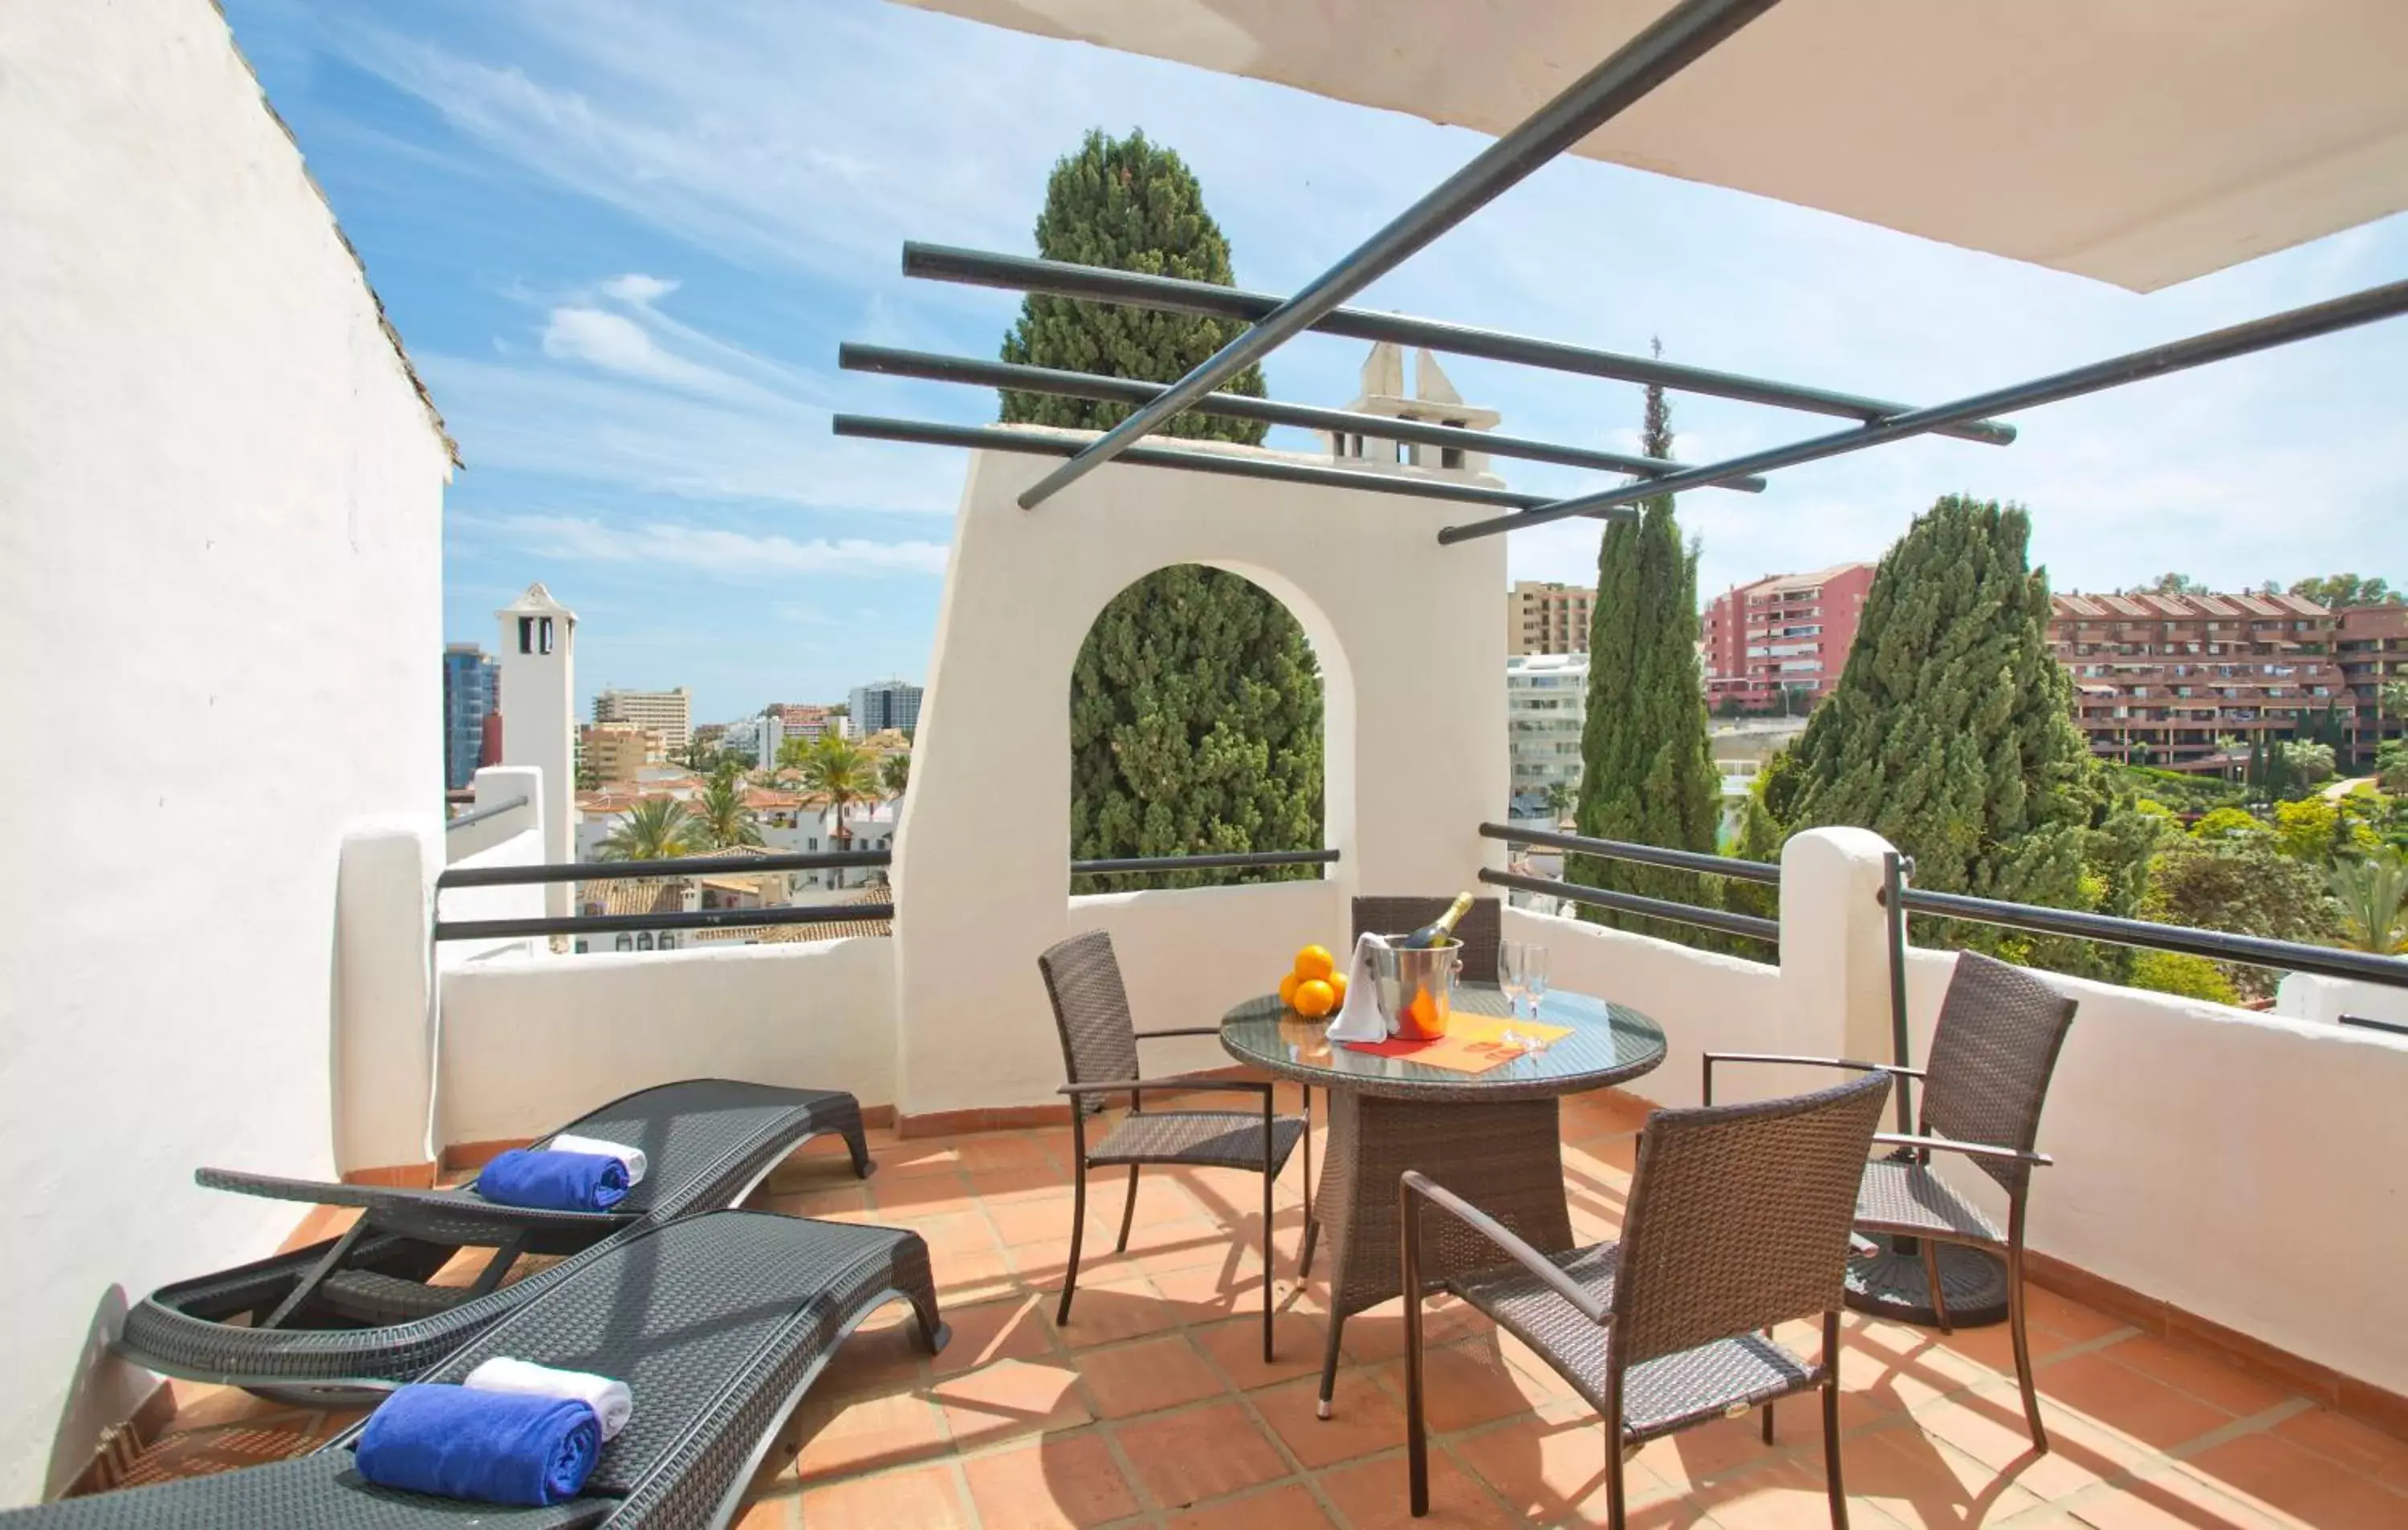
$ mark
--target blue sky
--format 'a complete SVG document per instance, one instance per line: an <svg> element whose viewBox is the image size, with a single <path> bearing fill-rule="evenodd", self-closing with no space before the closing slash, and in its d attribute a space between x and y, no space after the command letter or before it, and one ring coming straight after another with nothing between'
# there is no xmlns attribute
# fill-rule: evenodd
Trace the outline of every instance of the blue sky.
<svg viewBox="0 0 2408 1530"><path fill-rule="evenodd" d="M867 679L924 676L963 458L943 450L834 440L826 419L842 409L979 422L993 417L991 393L837 372L841 339L992 355L1017 297L901 279L904 238L1026 252L1047 171L1087 128L1142 129L1187 157L1232 245L1241 285L1292 291L1479 149L1477 136L1268 86L861 0L666 7L630 0L226 0L235 30L364 259L467 460L447 498L446 635L492 643L492 610L537 578L580 612L580 687L692 685L699 719L731 719L770 701L832 699ZM1794 207L1584 161L1550 165L1358 300L1375 307L1634 350L1660 336L1670 359L1881 396L1929 403L2396 278L2408 268L2408 217L2398 217L2146 296ZM2403 579L2408 331L2394 322L2024 415L2013 449L1928 439L1786 472L1763 495L1693 494L1682 517L1702 541L1701 587L1878 554L1917 511L1948 491L2023 501L2057 588L2114 589L2175 567L2224 588L2349 568ZM1641 403L1632 387L1450 357L1456 384L1523 435L1631 448ZM1828 428L1813 416L1676 397L1680 454L1712 459ZM1268 364L1271 396L1339 405L1354 395L1360 344L1308 336ZM1594 571L1596 525L1573 521L1513 537L1513 575L1584 580ZM1500 463L1514 486L1565 492L1599 480L1572 469Z"/></svg>

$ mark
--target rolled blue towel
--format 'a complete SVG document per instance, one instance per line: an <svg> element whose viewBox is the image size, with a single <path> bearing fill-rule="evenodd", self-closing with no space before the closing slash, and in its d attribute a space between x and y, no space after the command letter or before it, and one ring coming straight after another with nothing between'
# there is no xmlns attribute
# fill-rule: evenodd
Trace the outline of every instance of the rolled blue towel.
<svg viewBox="0 0 2408 1530"><path fill-rule="evenodd" d="M474 1187L481 1197L498 1204L533 1208L580 1211L606 1211L617 1206L627 1194L630 1181L625 1165L616 1157L600 1154L552 1151L511 1150L497 1155L480 1171Z"/></svg>
<svg viewBox="0 0 2408 1530"><path fill-rule="evenodd" d="M543 1507L574 1497L581 1491L601 1450L601 1428L594 1409L583 1401L472 1390L454 1385L411 1384L398 1389L371 1414L355 1449L356 1468L371 1483L394 1489L499 1505Z"/></svg>

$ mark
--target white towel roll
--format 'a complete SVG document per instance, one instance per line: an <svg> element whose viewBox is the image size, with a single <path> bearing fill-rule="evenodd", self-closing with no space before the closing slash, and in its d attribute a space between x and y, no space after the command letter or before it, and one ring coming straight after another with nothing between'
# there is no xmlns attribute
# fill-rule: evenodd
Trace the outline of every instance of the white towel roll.
<svg viewBox="0 0 2408 1530"><path fill-rule="evenodd" d="M518 1359L495 1356L478 1365L462 1382L468 1389L583 1401L592 1407L599 1422L603 1439L609 1440L624 1428L633 1412L632 1390L624 1382L589 1373L558 1369Z"/></svg>
<svg viewBox="0 0 2408 1530"><path fill-rule="evenodd" d="M1368 932L1359 936L1350 961L1346 996L1338 1015L1334 1018L1325 1033L1329 1041L1379 1041L1387 1038L1386 1020L1380 1012L1371 974L1371 954L1375 944L1385 946L1383 937Z"/></svg>
<svg viewBox="0 0 2408 1530"><path fill-rule="evenodd" d="M630 1185L640 1182L645 1176L649 1165L642 1150L621 1143L564 1133L554 1137L547 1146L549 1151L584 1153L617 1158L625 1168Z"/></svg>

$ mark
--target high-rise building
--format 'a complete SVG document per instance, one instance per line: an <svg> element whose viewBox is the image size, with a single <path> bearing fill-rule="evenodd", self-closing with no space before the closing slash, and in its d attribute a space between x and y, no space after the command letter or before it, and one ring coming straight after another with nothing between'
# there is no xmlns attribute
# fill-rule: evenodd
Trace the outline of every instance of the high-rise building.
<svg viewBox="0 0 2408 1530"><path fill-rule="evenodd" d="M850 724L847 732L857 739L889 728L908 733L916 729L924 693L921 687L895 679L852 689L849 704Z"/></svg>
<svg viewBox="0 0 2408 1530"><path fill-rule="evenodd" d="M2070 593L2054 595L2047 635L2052 651L2071 674L2076 721L2096 755L2175 768L2222 759L2228 736L2244 746L2254 738L2291 737L2329 712L2346 730L2356 703L2332 651L2339 622L2325 606L2290 594L2090 594Z"/></svg>
<svg viewBox="0 0 2408 1530"><path fill-rule="evenodd" d="M1851 563L1805 573L1772 576L1729 589L1708 603L1701 621L1700 646L1708 705L1718 709L1733 703L1745 710L1808 709L1837 683L1853 642L1874 572L1873 564Z"/></svg>
<svg viewBox="0 0 2408 1530"><path fill-rule="evenodd" d="M499 663L474 643L447 644L443 652L443 692L446 789L458 791L470 785L483 746L486 716L499 709Z"/></svg>
<svg viewBox="0 0 2408 1530"><path fill-rule="evenodd" d="M1535 816L1546 810L1546 798L1555 787L1576 790L1583 772L1582 745L1589 661L1587 653L1508 656L1506 675L1511 783L1516 815Z"/></svg>
<svg viewBox="0 0 2408 1530"><path fill-rule="evenodd" d="M2382 741L2408 735L2408 709L2385 701L2382 688L2387 683L2408 683L2408 605L2386 604L2346 607L2339 611L2334 648L2340 670L2353 695L2354 714L2351 745L2358 764L2369 763Z"/></svg>
<svg viewBox="0 0 2408 1530"><path fill-rule="evenodd" d="M1507 651L1509 655L1587 653L1596 591L1552 581L1516 581L1507 595Z"/></svg>
<svg viewBox="0 0 2408 1530"><path fill-rule="evenodd" d="M673 753L685 753L691 740L691 694L688 688L681 687L670 691L651 692L605 689L596 694L594 701L594 722L629 722L660 731L666 747Z"/></svg>

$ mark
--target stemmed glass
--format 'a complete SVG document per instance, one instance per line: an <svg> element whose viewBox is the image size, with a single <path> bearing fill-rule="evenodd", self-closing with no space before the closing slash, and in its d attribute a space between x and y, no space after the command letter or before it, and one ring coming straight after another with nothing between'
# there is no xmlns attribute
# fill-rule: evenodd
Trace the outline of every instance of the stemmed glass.
<svg viewBox="0 0 2408 1530"><path fill-rule="evenodd" d="M1522 950L1519 965L1519 987L1529 997L1532 1024L1536 1026L1539 1011L1549 988L1549 951L1543 944L1521 942ZM1533 1051L1545 1051L1548 1039L1535 1031L1526 1038Z"/></svg>
<svg viewBox="0 0 2408 1530"><path fill-rule="evenodd" d="M1499 986L1509 1000L1509 1023L1500 1039L1506 1044L1528 1051L1537 1050L1537 1037L1517 1033L1512 1022L1521 1018L1523 1003L1533 996L1529 977L1534 957L1543 961L1544 950L1527 942L1506 940L1500 942L1498 952Z"/></svg>

